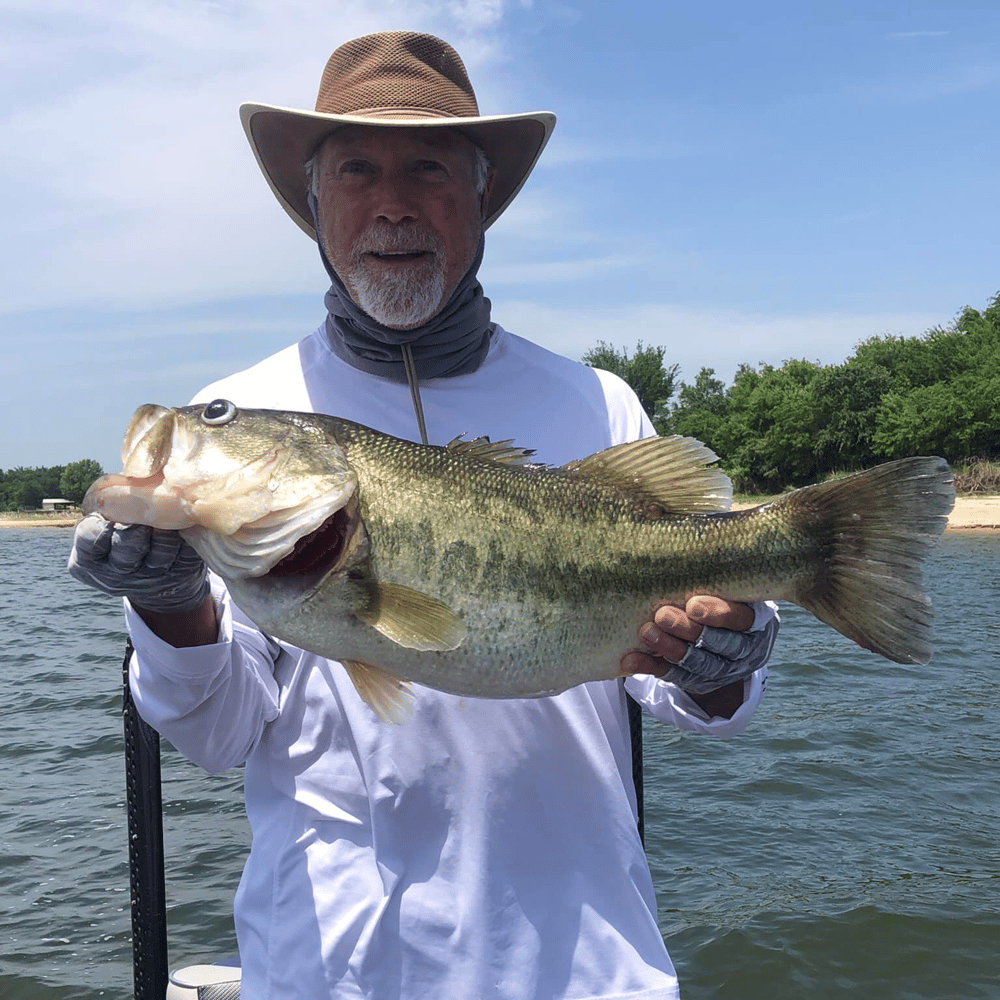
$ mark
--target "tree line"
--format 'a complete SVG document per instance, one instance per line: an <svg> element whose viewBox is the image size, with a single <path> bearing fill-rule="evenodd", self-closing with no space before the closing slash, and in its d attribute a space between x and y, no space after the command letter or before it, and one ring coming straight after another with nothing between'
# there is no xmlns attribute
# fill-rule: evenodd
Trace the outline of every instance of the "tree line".
<svg viewBox="0 0 1000 1000"><path fill-rule="evenodd" d="M63 498L77 504L81 501L91 483L104 474L99 462L91 459L85 459L65 465L46 467L19 467L5 471L0 469L0 510L28 510L40 508L44 498Z"/></svg>
<svg viewBox="0 0 1000 1000"><path fill-rule="evenodd" d="M633 387L660 434L685 434L702 440L717 453L740 493L773 493L814 482L834 472L859 470L884 461L914 455L941 455L954 465L1000 459L1000 292L982 312L966 307L948 328L935 327L918 337L875 336L858 344L852 356L840 365L823 365L803 359L785 361L782 366L741 364L728 387L711 368L702 368L693 383L677 382L678 366L664 364L665 348L639 345L632 356L602 342L584 356L584 363L614 371Z"/></svg>

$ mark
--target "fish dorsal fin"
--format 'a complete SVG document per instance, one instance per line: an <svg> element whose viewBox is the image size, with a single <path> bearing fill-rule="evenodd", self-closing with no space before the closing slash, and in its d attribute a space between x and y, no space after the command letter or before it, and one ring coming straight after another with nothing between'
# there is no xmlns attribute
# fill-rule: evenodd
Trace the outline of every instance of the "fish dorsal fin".
<svg viewBox="0 0 1000 1000"><path fill-rule="evenodd" d="M372 581L366 589L368 601L354 612L358 618L402 647L423 651L441 651L455 649L467 635L465 625L452 609L439 600L402 585Z"/></svg>
<svg viewBox="0 0 1000 1000"><path fill-rule="evenodd" d="M566 473L599 481L626 491L639 499L659 505L665 514L710 513L728 510L732 499L732 484L722 470L704 467L709 463L717 461L717 456L701 442L691 437L671 436L648 438L615 446L561 467Z"/></svg>
<svg viewBox="0 0 1000 1000"><path fill-rule="evenodd" d="M503 464L518 465L528 464L535 453L534 449L522 449L513 445L513 438L493 443L487 435L466 441L461 434L447 444L446 448L452 453L489 460Z"/></svg>
<svg viewBox="0 0 1000 1000"><path fill-rule="evenodd" d="M360 661L344 660L342 663L362 700L385 722L398 725L408 720L412 712L414 698L407 682L388 672Z"/></svg>

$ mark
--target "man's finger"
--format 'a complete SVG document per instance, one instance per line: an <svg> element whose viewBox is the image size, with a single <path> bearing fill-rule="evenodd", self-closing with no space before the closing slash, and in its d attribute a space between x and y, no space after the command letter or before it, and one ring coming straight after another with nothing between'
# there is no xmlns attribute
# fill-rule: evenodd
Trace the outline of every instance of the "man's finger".
<svg viewBox="0 0 1000 1000"><path fill-rule="evenodd" d="M182 543L180 535L175 531L153 529L150 538L148 552L145 559L145 565L151 570L169 570L178 556Z"/></svg>
<svg viewBox="0 0 1000 1000"><path fill-rule="evenodd" d="M664 659L637 651L631 651L623 657L620 664L622 673L627 675L636 674L647 674L661 677L668 670L668 665Z"/></svg>
<svg viewBox="0 0 1000 1000"><path fill-rule="evenodd" d="M106 560L110 551L114 529L114 524L106 520L98 514L91 514L84 517L77 523L74 533L74 548L79 556L96 562Z"/></svg>
<svg viewBox="0 0 1000 1000"><path fill-rule="evenodd" d="M689 644L688 640L677 636L666 630L661 625L647 622L640 626L637 632L637 638L651 652L672 662L676 662L686 654ZM702 631L699 625L698 632Z"/></svg>
<svg viewBox="0 0 1000 1000"><path fill-rule="evenodd" d="M122 573L136 572L142 567L148 554L152 529L144 525L117 525L113 535L107 564Z"/></svg>
<svg viewBox="0 0 1000 1000"><path fill-rule="evenodd" d="M688 617L699 626L708 626L733 630L739 632L747 630L753 626L755 618L754 608L744 603L731 602L717 597L698 595L689 599L685 608Z"/></svg>
<svg viewBox="0 0 1000 1000"><path fill-rule="evenodd" d="M696 641L702 631L703 623L693 621L683 608L668 603L655 608L653 620L662 631L686 643Z"/></svg>

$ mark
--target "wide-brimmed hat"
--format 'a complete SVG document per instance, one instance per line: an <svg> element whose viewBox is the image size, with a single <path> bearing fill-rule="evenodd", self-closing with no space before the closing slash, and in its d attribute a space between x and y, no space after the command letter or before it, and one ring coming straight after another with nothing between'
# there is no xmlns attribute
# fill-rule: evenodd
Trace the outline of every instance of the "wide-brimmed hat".
<svg viewBox="0 0 1000 1000"><path fill-rule="evenodd" d="M555 125L555 115L547 111L500 116L480 116L476 97L461 59L452 47L434 36L408 31L392 31L364 36L345 43L332 54L322 76L314 112L248 102L240 107L241 120L260 167L282 207L305 232L315 239L312 215L308 207L305 163L325 136L345 125L457 129L482 149L497 172L486 212L485 226L489 226L506 209L531 172Z"/></svg>

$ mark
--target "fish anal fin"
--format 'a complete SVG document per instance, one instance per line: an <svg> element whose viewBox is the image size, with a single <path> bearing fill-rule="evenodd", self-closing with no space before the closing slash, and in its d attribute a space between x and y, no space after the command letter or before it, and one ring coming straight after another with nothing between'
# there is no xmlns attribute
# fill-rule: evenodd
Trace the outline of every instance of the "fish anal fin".
<svg viewBox="0 0 1000 1000"><path fill-rule="evenodd" d="M367 589L368 602L354 612L357 617L400 646L421 651L442 651L455 649L467 635L465 625L450 607L436 599L406 586L383 582L372 582Z"/></svg>
<svg viewBox="0 0 1000 1000"><path fill-rule="evenodd" d="M717 460L717 456L701 442L691 437L672 436L648 438L615 446L562 467L564 472L602 482L631 494L635 498L662 509L662 514L712 513L729 510L732 498L732 487L729 478L720 469L704 467Z"/></svg>
<svg viewBox="0 0 1000 1000"><path fill-rule="evenodd" d="M398 725L407 721L412 713L414 697L406 681L382 669L360 661L352 660L343 660L343 665L362 700L370 707L381 720L389 724Z"/></svg>

